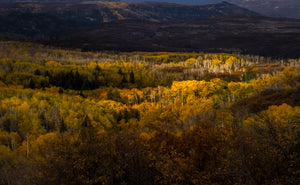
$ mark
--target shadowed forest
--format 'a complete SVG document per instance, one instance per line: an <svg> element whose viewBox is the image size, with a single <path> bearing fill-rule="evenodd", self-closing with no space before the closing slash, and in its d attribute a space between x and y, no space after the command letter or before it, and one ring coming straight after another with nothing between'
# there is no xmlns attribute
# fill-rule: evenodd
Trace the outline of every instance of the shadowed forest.
<svg viewBox="0 0 300 185"><path fill-rule="evenodd" d="M121 184L135 185L148 184L300 184L300 59L279 59L250 55L216 53L134 52L82 52L78 50L66 50L22 42L0 41L0 184L19 185L39 185L68 184L72 185Z"/></svg>

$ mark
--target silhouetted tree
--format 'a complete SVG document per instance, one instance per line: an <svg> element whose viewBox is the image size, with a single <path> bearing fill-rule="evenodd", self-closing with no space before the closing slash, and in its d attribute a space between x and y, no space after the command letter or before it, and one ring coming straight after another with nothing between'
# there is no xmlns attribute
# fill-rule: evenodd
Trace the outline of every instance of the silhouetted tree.
<svg viewBox="0 0 300 185"><path fill-rule="evenodd" d="M133 72L134 71L131 71L130 76L130 83L135 83L135 76Z"/></svg>

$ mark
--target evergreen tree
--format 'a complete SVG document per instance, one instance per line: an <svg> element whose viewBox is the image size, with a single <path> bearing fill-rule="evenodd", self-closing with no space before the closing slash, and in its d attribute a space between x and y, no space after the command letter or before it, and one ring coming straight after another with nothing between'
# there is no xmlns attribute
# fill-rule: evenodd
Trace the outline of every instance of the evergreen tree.
<svg viewBox="0 0 300 185"><path fill-rule="evenodd" d="M129 114L127 110L128 109L125 109L123 115L123 119L127 120L126 121L126 123L129 119Z"/></svg>
<svg viewBox="0 0 300 185"><path fill-rule="evenodd" d="M133 72L134 71L131 71L130 76L130 83L135 83L135 76Z"/></svg>
<svg viewBox="0 0 300 185"><path fill-rule="evenodd" d="M34 72L34 74L39 76L40 74L41 76L41 73L37 68Z"/></svg>
<svg viewBox="0 0 300 185"><path fill-rule="evenodd" d="M118 73L119 75L123 75L124 74L121 68L119 68Z"/></svg>
<svg viewBox="0 0 300 185"><path fill-rule="evenodd" d="M78 71L76 71L74 77L74 79L72 79L73 85L74 83L74 88L75 90L79 90L82 89L84 81L83 77L80 75Z"/></svg>
<svg viewBox="0 0 300 185"><path fill-rule="evenodd" d="M122 82L121 81L122 84L127 83L128 83L127 79L125 75L123 75Z"/></svg>
<svg viewBox="0 0 300 185"><path fill-rule="evenodd" d="M89 90L92 88L90 86L90 82L86 79L84 79L81 89L82 90Z"/></svg>
<svg viewBox="0 0 300 185"><path fill-rule="evenodd" d="M50 79L51 75L50 72L47 70L46 69L45 76L48 76Z"/></svg>
<svg viewBox="0 0 300 185"><path fill-rule="evenodd" d="M68 72L65 76L63 80L64 80L64 85L62 86L66 89L74 89L78 90L81 86L78 86L80 85L74 83L74 75L73 71L69 71L71 72Z"/></svg>
<svg viewBox="0 0 300 185"><path fill-rule="evenodd" d="M35 84L33 80L31 79L30 78L29 85L28 87L32 89L35 89Z"/></svg>
<svg viewBox="0 0 300 185"><path fill-rule="evenodd" d="M63 94L63 89L64 88L60 87L58 92L60 93L58 94Z"/></svg>
<svg viewBox="0 0 300 185"><path fill-rule="evenodd" d="M101 69L98 64L97 66L96 64L95 71L100 72L101 70Z"/></svg>
<svg viewBox="0 0 300 185"><path fill-rule="evenodd" d="M60 133L63 133L67 131L67 128L65 124L63 118L60 123L59 130Z"/></svg>
<svg viewBox="0 0 300 185"><path fill-rule="evenodd" d="M107 99L109 100L113 100L113 88L111 87L110 86L107 92Z"/></svg>
<svg viewBox="0 0 300 185"><path fill-rule="evenodd" d="M87 128L92 127L91 122L91 121L88 115L85 115L84 119L81 125L81 128Z"/></svg>
<svg viewBox="0 0 300 185"><path fill-rule="evenodd" d="M91 118L87 115L86 115L83 120L82 125L81 123L80 134L81 140L84 142L89 143L93 141L95 141L96 136L97 138L97 133L95 128L93 127Z"/></svg>

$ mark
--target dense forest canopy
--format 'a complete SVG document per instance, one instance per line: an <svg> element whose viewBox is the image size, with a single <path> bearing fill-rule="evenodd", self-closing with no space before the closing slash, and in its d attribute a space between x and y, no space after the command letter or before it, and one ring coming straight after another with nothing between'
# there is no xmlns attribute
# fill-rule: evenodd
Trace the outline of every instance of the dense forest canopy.
<svg viewBox="0 0 300 185"><path fill-rule="evenodd" d="M259 56L219 53L132 52L85 52L52 48L30 43L10 42L0 42L0 184L90 184L300 184L300 59L273 59Z"/></svg>

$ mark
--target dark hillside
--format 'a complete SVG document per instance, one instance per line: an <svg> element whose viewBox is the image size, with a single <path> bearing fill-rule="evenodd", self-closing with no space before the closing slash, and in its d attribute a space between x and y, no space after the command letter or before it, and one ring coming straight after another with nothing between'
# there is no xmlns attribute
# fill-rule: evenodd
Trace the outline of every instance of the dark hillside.
<svg viewBox="0 0 300 185"><path fill-rule="evenodd" d="M298 0L226 0L228 2L239 6L259 13L263 15L275 17L283 17L296 18L300 19L300 1ZM172 3L185 4L198 5L213 4L223 2L224 0L152 0L155 1L168 2ZM148 0L126 0L124 1L143 2Z"/></svg>
<svg viewBox="0 0 300 185"><path fill-rule="evenodd" d="M275 57L294 58L299 58L299 20L293 19L262 17L251 11L226 2L202 6L198 6L153 2L138 3L128 2L100 2L53 2L41 3L35 2L13 3L0 3L0 40L8 40L31 41L70 48L79 48L85 50L106 50L129 51L178 51L233 52L256 54Z"/></svg>
<svg viewBox="0 0 300 185"><path fill-rule="evenodd" d="M165 22L188 21L202 18L223 16L232 15L258 15L253 12L228 3L221 3L212 5L198 6L193 6L163 3L140 3L118 2L98 2L54 2L40 3L36 2L28 3L0 3L0 32L1 38L11 39L15 39L16 35L20 37L29 37L35 39L42 37L50 37L64 35L79 28L83 28L89 26L101 25L102 23L127 19L133 19L148 20L158 22Z"/></svg>
<svg viewBox="0 0 300 185"><path fill-rule="evenodd" d="M265 15L275 17L283 17L296 18L300 19L300 1L298 0L226 0L229 2L237 5L251 10L259 13ZM209 4L222 2L224 0L205 0L198 2L198 4Z"/></svg>
<svg viewBox="0 0 300 185"><path fill-rule="evenodd" d="M123 21L111 23L107 23L99 27L95 27L81 30L59 40L56 44L65 47L70 47L81 48L85 50L110 50L133 51L196 51L219 52L226 52L231 51L249 53L277 57L291 57L295 58L299 57L300 44L300 21L292 19L271 18L261 17L226 17L222 18L212 18L195 21L162 24L160 23L145 21Z"/></svg>

